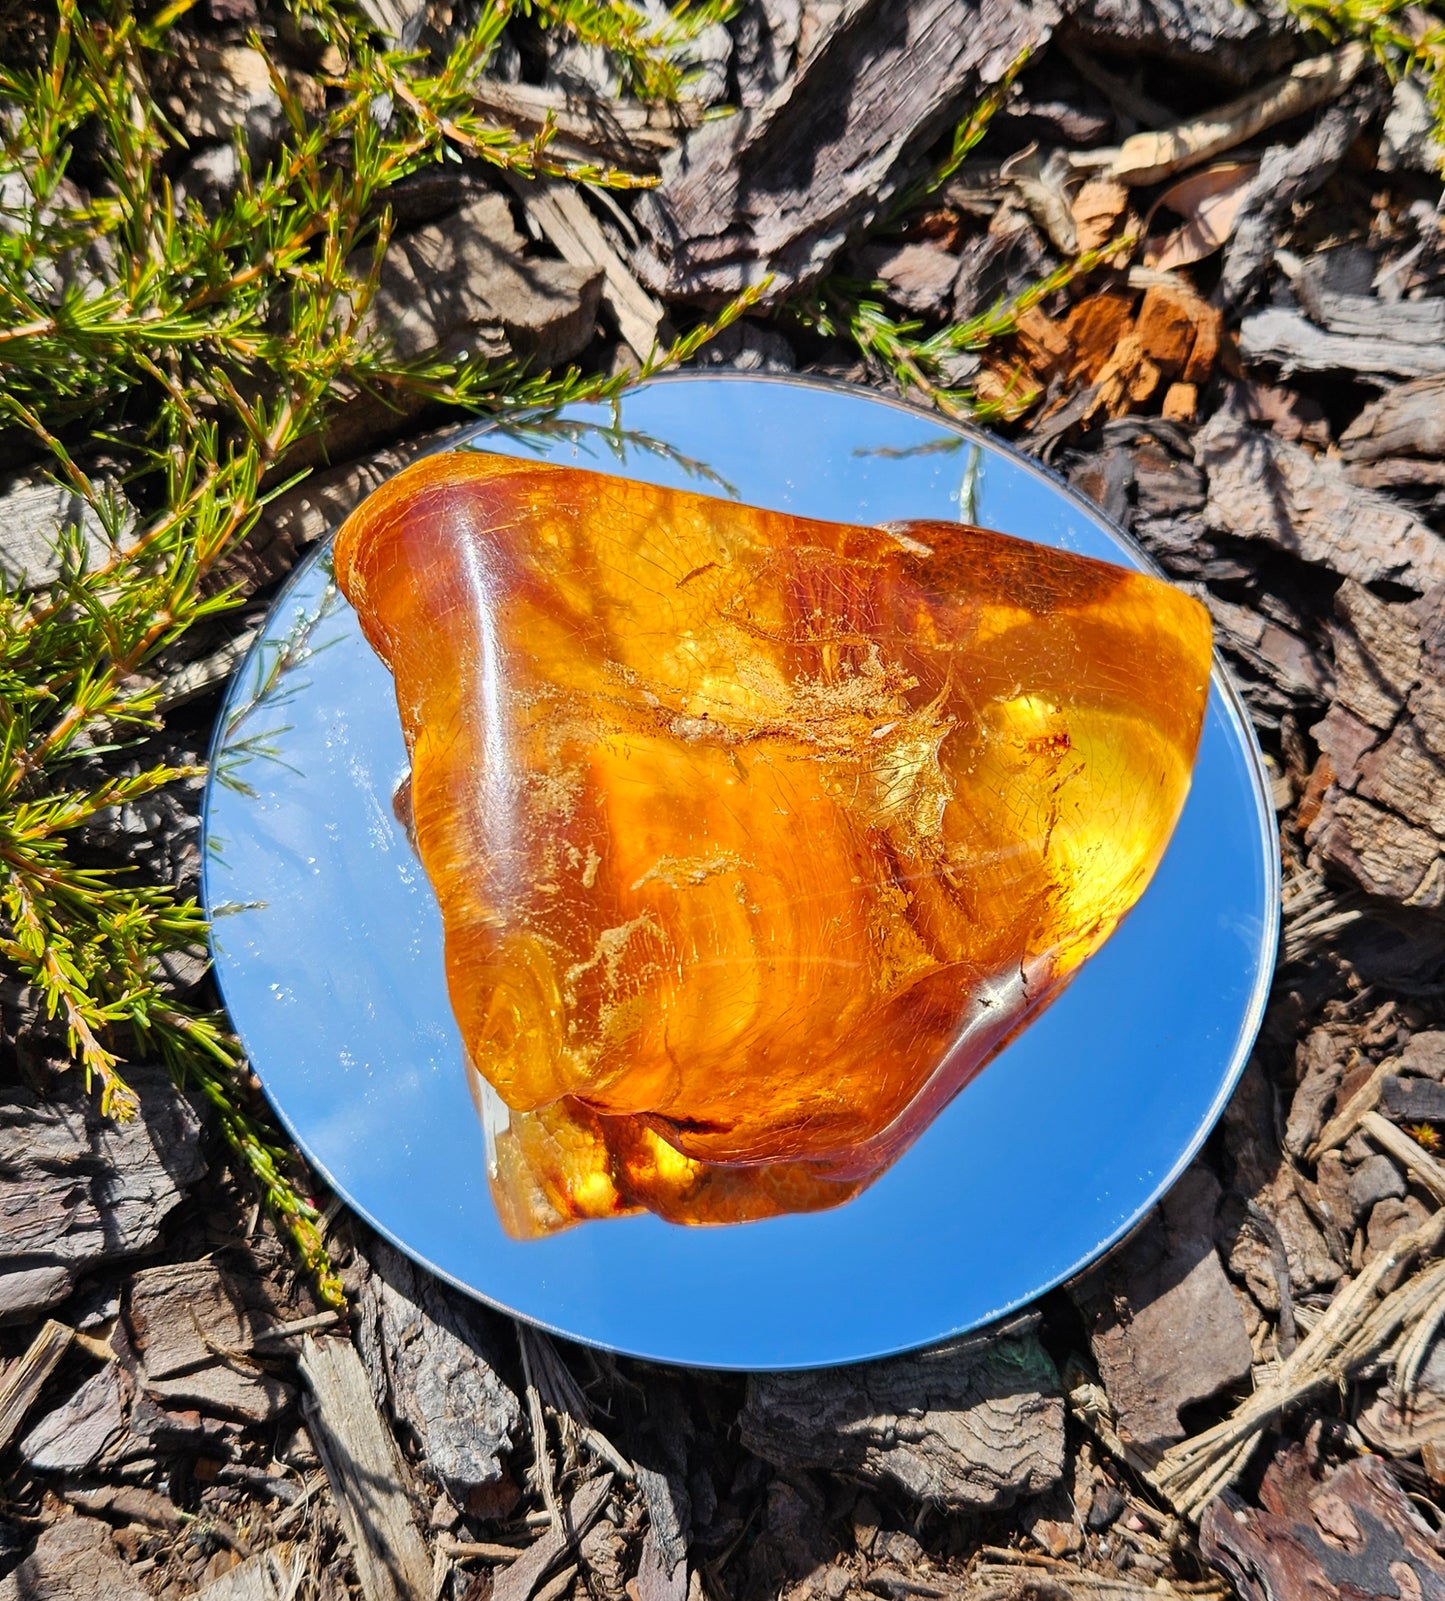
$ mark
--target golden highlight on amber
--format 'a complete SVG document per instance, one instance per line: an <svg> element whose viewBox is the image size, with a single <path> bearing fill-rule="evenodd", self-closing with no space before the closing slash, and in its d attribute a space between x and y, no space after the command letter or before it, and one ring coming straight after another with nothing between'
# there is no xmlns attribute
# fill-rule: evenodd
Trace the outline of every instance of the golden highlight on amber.
<svg viewBox="0 0 1445 1601"><path fill-rule="evenodd" d="M477 1077L496 1198L505 1226L519 1237L644 1207L679 1222L723 1222L836 1205L876 1178L999 1047L1053 997L1138 899L1160 860L1187 793L1208 688L1211 628L1200 604L1155 578L964 525L922 521L867 527L823 523L573 469L463 452L421 461L368 498L337 536L335 575L393 676L411 762L414 841L442 909L449 994Z"/></svg>

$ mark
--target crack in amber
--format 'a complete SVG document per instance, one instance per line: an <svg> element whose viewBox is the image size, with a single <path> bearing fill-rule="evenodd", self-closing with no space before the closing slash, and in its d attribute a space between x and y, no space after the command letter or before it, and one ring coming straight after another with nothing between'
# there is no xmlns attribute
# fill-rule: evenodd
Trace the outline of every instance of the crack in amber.
<svg viewBox="0 0 1445 1601"><path fill-rule="evenodd" d="M867 527L823 523L573 469L461 452L428 458L382 486L340 530L336 576L393 677L412 766L412 835L442 910L448 987L487 1122L494 1194L508 1230L522 1236L643 1207L680 1222L731 1221L838 1204L872 1180L1107 938L1156 870L1187 794L1209 683L1211 630L1203 607L1159 579L969 526L934 521Z"/></svg>

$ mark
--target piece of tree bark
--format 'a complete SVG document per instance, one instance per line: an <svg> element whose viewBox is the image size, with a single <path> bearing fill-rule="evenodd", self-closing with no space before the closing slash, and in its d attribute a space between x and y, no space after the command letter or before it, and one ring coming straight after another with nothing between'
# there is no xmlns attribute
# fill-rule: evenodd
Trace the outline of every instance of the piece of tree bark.
<svg viewBox="0 0 1445 1601"><path fill-rule="evenodd" d="M1239 1305L1222 1269L1214 1243L1220 1188L1210 1171L1196 1164L1170 1191L1155 1214L1119 1249L1070 1289L1088 1324L1091 1347L1105 1390L1114 1408L1120 1438L1148 1457L1185 1436L1179 1410L1246 1379L1254 1357Z"/></svg>
<svg viewBox="0 0 1445 1601"><path fill-rule="evenodd" d="M529 1601L543 1579L582 1538L605 1506L611 1491L612 1475L608 1473L585 1484L575 1492L558 1521L529 1546L515 1561L495 1575L491 1601Z"/></svg>
<svg viewBox="0 0 1445 1601"><path fill-rule="evenodd" d="M1308 842L1320 863L1339 869L1370 893L1438 915L1445 913L1445 583L1409 605L1389 605L1357 584L1346 583L1336 595L1336 697L1324 719L1311 730L1322 752L1299 814Z"/></svg>
<svg viewBox="0 0 1445 1601"><path fill-rule="evenodd" d="M432 1601L432 1563L413 1517L402 1479L403 1470L396 1446L377 1409L361 1359L349 1342L331 1339L320 1341L305 1337L299 1367L312 1396L306 1412L312 1438L324 1466L356 1564L357 1573L366 1601Z"/></svg>
<svg viewBox="0 0 1445 1601"><path fill-rule="evenodd" d="M134 1381L117 1363L111 1363L86 1381L65 1403L40 1419L18 1444L18 1453L33 1471L75 1476L115 1457L126 1443L131 1398L134 1393Z"/></svg>
<svg viewBox="0 0 1445 1601"><path fill-rule="evenodd" d="M16 1084L0 1087L0 1320L31 1316L65 1298L82 1270L94 1263L119 1259L150 1247L159 1236L165 1218L206 1169L199 1145L200 1123L193 1106L175 1090L163 1068L128 1066L126 1076L140 1099L140 1114L125 1124L102 1117L95 1102L66 1090L65 1099L46 1099Z"/></svg>
<svg viewBox="0 0 1445 1601"><path fill-rule="evenodd" d="M1340 437L1340 454L1352 462L1372 462L1391 457L1445 458L1445 371L1440 375L1419 378L1393 387L1376 401L1366 406Z"/></svg>
<svg viewBox="0 0 1445 1601"><path fill-rule="evenodd" d="M195 1601L292 1601L298 1588L300 1557L288 1562L272 1551L266 1551L248 1559L203 1587L195 1594Z"/></svg>
<svg viewBox="0 0 1445 1601"><path fill-rule="evenodd" d="M610 163L640 173L656 173L662 158L676 147L686 133L700 123L704 107L690 99L667 105L645 105L636 101L599 97L585 97L557 89L480 77L470 89L478 111L497 118L498 125L525 135L535 135L550 121L555 133L546 150L551 158Z"/></svg>
<svg viewBox="0 0 1445 1601"><path fill-rule="evenodd" d="M1384 1079L1381 1085L1380 1101L1386 1115L1399 1123L1426 1122L1445 1122L1445 1086L1432 1080L1392 1075Z"/></svg>
<svg viewBox="0 0 1445 1601"><path fill-rule="evenodd" d="M823 1468L875 1483L895 1485L916 1499L952 1509L994 1510L1043 1491L1060 1478L1064 1464L1063 1406L1053 1365L1037 1341L1031 1320L1023 1320L929 1351L839 1369L751 1375L739 1423L745 1445L782 1469Z"/></svg>
<svg viewBox="0 0 1445 1601"><path fill-rule="evenodd" d="M1206 72L1238 84L1253 80L1263 72L1279 69L1297 48L1297 35L1283 9L1236 0L1088 0L1071 6L1063 34L1068 43L1135 61L1142 55Z"/></svg>
<svg viewBox="0 0 1445 1601"><path fill-rule="evenodd" d="M1382 376L1415 379L1445 374L1445 347L1412 344L1388 338L1360 338L1324 331L1300 312L1284 307L1272 306L1243 317L1239 338L1240 353L1247 366L1272 365L1286 375L1301 371L1347 373L1367 381Z"/></svg>
<svg viewBox="0 0 1445 1601"><path fill-rule="evenodd" d="M770 298L780 299L823 275L845 244L859 237L886 209L955 112L999 80L1015 58L1045 41L1060 13L1052 0L908 0L864 0L830 32L794 78L762 107L701 126L667 164L662 186L639 199L635 215L648 239L636 258L643 284L664 298L713 302L772 276Z"/></svg>
<svg viewBox="0 0 1445 1601"><path fill-rule="evenodd" d="M451 216L394 241L384 259L375 296L363 321L363 331L382 335L400 359L411 360L437 350L452 353L466 350L500 356L510 354L546 369L576 356L593 336L602 277L600 263L582 267L544 257L526 257L505 196L493 193L477 198Z"/></svg>
<svg viewBox="0 0 1445 1601"><path fill-rule="evenodd" d="M0 1453L7 1446L30 1408L38 1398L47 1380L71 1345L74 1332L66 1325L47 1318L23 1355L15 1360L0 1379Z"/></svg>
<svg viewBox="0 0 1445 1601"><path fill-rule="evenodd" d="M96 1519L78 1516L63 1517L42 1532L34 1550L8 1577L0 1581L0 1601L118 1601L149 1601L149 1596L118 1553L108 1528Z"/></svg>
<svg viewBox="0 0 1445 1601"><path fill-rule="evenodd" d="M98 568L114 558L118 549L111 544L97 510L71 489L50 481L21 480L0 491L0 576L10 585L21 585L28 590L38 590L54 582L61 572L62 530L83 549L88 568ZM121 550L134 524L134 514L127 512L122 531Z"/></svg>
<svg viewBox="0 0 1445 1601"><path fill-rule="evenodd" d="M144 1269L133 1278L127 1320L136 1350L141 1359L145 1389L165 1404L197 1407L252 1423L267 1422L284 1409L293 1397L292 1389L248 1356L257 1332L236 1282L211 1262L186 1262Z"/></svg>
<svg viewBox="0 0 1445 1601"><path fill-rule="evenodd" d="M518 179L512 184L529 216L562 257L574 267L589 271L601 266L604 275L601 291L602 302L611 311L623 340L641 361L647 360L656 345L665 315L664 310L647 292L617 252L576 186L556 181L527 182Z"/></svg>
<svg viewBox="0 0 1445 1601"><path fill-rule="evenodd" d="M1352 86L1338 101L1321 111L1308 133L1294 143L1274 146L1267 151L1242 203L1225 252L1218 293L1219 302L1228 312L1239 308L1274 257L1282 224L1293 205L1317 191L1337 168L1351 145L1384 104L1384 90L1373 77Z"/></svg>
<svg viewBox="0 0 1445 1601"><path fill-rule="evenodd" d="M357 1338L377 1399L388 1398L393 1418L415 1436L427 1463L459 1505L474 1490L498 1480L522 1415L518 1399L496 1372L496 1343L486 1326L489 1314L469 1303L379 1239L365 1251L373 1270L363 1287L357 1306Z"/></svg>
<svg viewBox="0 0 1445 1601"><path fill-rule="evenodd" d="M1196 461L1208 476L1209 492L1204 515L1207 525L1240 538L1262 540L1362 583L1387 579L1421 591L1445 580L1445 539L1385 496L1350 484L1334 461L1320 459L1220 411L1195 436Z"/></svg>
<svg viewBox="0 0 1445 1601"><path fill-rule="evenodd" d="M1261 1505L1253 1508L1231 1493L1210 1504L1201 1522L1200 1541L1204 1556L1228 1575L1243 1601L1318 1601L1330 1597L1408 1597L1415 1601L1445 1601L1445 1567L1434 1537L1382 1460L1366 1457L1350 1461L1324 1476L1310 1470L1302 1449L1295 1446L1271 1464L1259 1492Z"/></svg>

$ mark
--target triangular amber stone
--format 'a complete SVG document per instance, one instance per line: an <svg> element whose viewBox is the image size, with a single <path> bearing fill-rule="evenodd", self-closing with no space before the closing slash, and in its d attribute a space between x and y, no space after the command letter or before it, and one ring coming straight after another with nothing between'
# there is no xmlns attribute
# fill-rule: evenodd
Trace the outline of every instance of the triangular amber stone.
<svg viewBox="0 0 1445 1601"><path fill-rule="evenodd" d="M679 1221L725 1221L836 1204L878 1175L1006 1039L1044 1006L1139 898L1161 858L1186 796L1209 684L1211 627L1200 604L1155 578L965 525L931 521L867 527L822 523L582 471L469 452L427 458L380 488L342 527L334 554L337 579L393 675L411 761L414 840L443 912L449 992L487 1111L494 1191L507 1228L521 1236L642 1206Z"/></svg>

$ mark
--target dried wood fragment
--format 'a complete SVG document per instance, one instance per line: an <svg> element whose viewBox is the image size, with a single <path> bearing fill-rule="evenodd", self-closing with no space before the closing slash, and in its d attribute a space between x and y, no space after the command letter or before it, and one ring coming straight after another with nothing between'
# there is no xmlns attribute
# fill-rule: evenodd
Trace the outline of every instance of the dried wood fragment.
<svg viewBox="0 0 1445 1601"><path fill-rule="evenodd" d="M122 1450L126 1437L134 1385L129 1375L114 1362L87 1380L66 1402L40 1419L20 1441L17 1450L24 1461L35 1471L71 1475L78 1474L108 1460Z"/></svg>
<svg viewBox="0 0 1445 1601"><path fill-rule="evenodd" d="M1090 0L1070 7L1065 37L1070 47L1081 45L1120 58L1133 67L1140 57L1151 57L1240 83L1256 80L1260 72L1280 67L1298 48L1286 13L1271 6L1239 0ZM1136 102L1124 109L1144 126L1169 120L1139 114L1149 108Z"/></svg>
<svg viewBox="0 0 1445 1601"><path fill-rule="evenodd" d="M30 1316L62 1300L86 1266L135 1254L156 1242L165 1218L206 1169L199 1145L199 1121L193 1107L174 1088L163 1068L128 1066L126 1077L140 1098L140 1115L125 1124L103 1117L91 1097L49 1098L17 1085L0 1086L0 1320Z"/></svg>
<svg viewBox="0 0 1445 1601"><path fill-rule="evenodd" d="M163 1404L200 1407L255 1424L270 1420L292 1399L292 1388L262 1368L247 1355L255 1341L254 1323L236 1281L211 1262L169 1264L144 1270L133 1278L127 1322L143 1366L144 1387Z"/></svg>
<svg viewBox="0 0 1445 1601"><path fill-rule="evenodd" d="M597 262L582 266L540 257L525 257L505 196L494 193L479 197L448 218L393 241L384 258L376 293L363 321L364 332L383 334L400 359L410 360L434 351L478 351L497 356L512 354L546 368L576 356L592 337L603 273Z"/></svg>
<svg viewBox="0 0 1445 1601"><path fill-rule="evenodd" d="M1297 310L1272 306L1244 317L1239 338L1241 356L1247 365L1272 365L1286 375L1301 371L1344 372L1365 378L1383 376L1417 379L1445 374L1445 347L1409 344L1395 339L1360 338L1324 331Z"/></svg>
<svg viewBox="0 0 1445 1601"><path fill-rule="evenodd" d="M104 1486L93 1489L77 1489L61 1484L60 1493L67 1503L89 1513L108 1515L124 1522L139 1522L173 1532L183 1527L186 1517L167 1496L135 1485Z"/></svg>
<svg viewBox="0 0 1445 1601"><path fill-rule="evenodd" d="M1226 251L1218 294L1224 309L1233 311L1244 303L1248 293L1274 258L1282 225L1289 216L1291 208L1320 188L1341 163L1348 149L1378 111L1384 92L1372 76L1351 87L1336 103L1327 107L1302 139L1270 148L1259 163L1259 170L1242 201Z"/></svg>
<svg viewBox="0 0 1445 1601"><path fill-rule="evenodd" d="M0 1585L0 1601L101 1601L150 1601L147 1593L119 1555L107 1527L97 1520L77 1515L60 1519L42 1532L34 1550Z"/></svg>
<svg viewBox="0 0 1445 1601"><path fill-rule="evenodd" d="M1203 1554L1229 1576L1243 1601L1296 1601L1329 1596L1445 1598L1445 1565L1434 1537L1383 1461L1367 1457L1348 1462L1321 1479L1297 1446L1273 1462L1260 1489L1261 1506L1253 1508L1235 1496L1223 1497L1206 1512L1200 1535Z"/></svg>
<svg viewBox="0 0 1445 1601"><path fill-rule="evenodd" d="M1064 1462L1063 1407L1056 1375L1027 1318L930 1351L839 1369L751 1376L739 1423L745 1445L782 1469L823 1468L875 1483L893 1484L918 1499L952 1509L994 1509L1008 1506L1022 1496L1041 1493L1061 1477Z"/></svg>
<svg viewBox="0 0 1445 1601"><path fill-rule="evenodd" d="M30 1408L38 1398L47 1380L71 1345L73 1332L69 1327L52 1319L47 1319L23 1355L15 1360L0 1379L0 1453L7 1447Z"/></svg>
<svg viewBox="0 0 1445 1601"><path fill-rule="evenodd" d="M663 156L674 150L685 134L701 122L704 108L694 100L683 100L671 105L645 105L635 101L578 95L564 90L483 78L474 81L470 93L479 112L496 118L498 125L525 135L535 135L550 121L556 133L548 148L550 157L609 163L641 173L655 173Z"/></svg>
<svg viewBox="0 0 1445 1601"><path fill-rule="evenodd" d="M1090 1344L1125 1443L1147 1457L1184 1436L1179 1410L1242 1381L1249 1373L1254 1357L1239 1305L1221 1266L1215 1244L1215 1218L1221 1196L1218 1182L1205 1168L1192 1167L1163 1200L1157 1214L1117 1252L1070 1289L1089 1326Z"/></svg>
<svg viewBox="0 0 1445 1601"><path fill-rule="evenodd" d="M248 1559L196 1592L195 1601L293 1601L305 1576L303 1560L299 1557L287 1561L273 1551L266 1551Z"/></svg>
<svg viewBox="0 0 1445 1601"><path fill-rule="evenodd" d="M1103 164L1109 176L1132 186L1147 186L1243 144L1260 132L1317 107L1342 92L1357 77L1372 57L1367 46L1354 40L1329 55L1308 59L1296 65L1288 74L1197 119L1130 136L1105 163L1100 152L1091 152L1083 159L1091 166Z"/></svg>
<svg viewBox="0 0 1445 1601"><path fill-rule="evenodd" d="M579 191L570 184L546 181L530 183L518 180L514 186L529 216L566 262L585 271L601 265L604 274L600 297L615 318L621 337L639 359L645 361L653 352L666 313L641 285L624 259L618 254Z"/></svg>
<svg viewBox="0 0 1445 1601"><path fill-rule="evenodd" d="M1445 912L1445 583L1410 605L1389 605L1354 583L1337 592L1335 639L1338 684L1335 700L1323 721L1312 730L1322 752L1300 810L1307 840L1319 862L1341 870L1367 892L1438 915Z"/></svg>
<svg viewBox="0 0 1445 1601"><path fill-rule="evenodd" d="M1052 0L911 0L864 0L841 18L794 77L762 107L699 127L667 165L660 188L640 198L635 215L648 239L637 260L645 286L665 299L716 300L772 275L771 297L779 299L823 274L846 243L860 236L885 210L958 109L996 82L1020 54L1039 47L1060 15Z"/></svg>
<svg viewBox="0 0 1445 1601"><path fill-rule="evenodd" d="M587 1482L572 1496L559 1522L545 1532L510 1565L495 1575L491 1601L529 1601L543 1579L581 1539L601 1512L611 1492L612 1478L611 1473Z"/></svg>
<svg viewBox="0 0 1445 1601"><path fill-rule="evenodd" d="M1421 590L1445 581L1445 539L1383 495L1351 485L1335 462L1313 458L1304 449L1254 429L1222 411L1201 429L1195 440L1196 461L1208 476L1209 494L1204 516L1209 526L1240 538L1261 540L1362 583L1386 579Z"/></svg>
<svg viewBox="0 0 1445 1601"><path fill-rule="evenodd" d="M358 1341L377 1399L387 1398L394 1419L415 1437L430 1467L459 1504L474 1490L498 1480L521 1416L517 1398L497 1373L497 1341L489 1313L465 1300L382 1241L370 1242L366 1253L373 1269L360 1294L357 1311Z"/></svg>
<svg viewBox="0 0 1445 1601"><path fill-rule="evenodd" d="M348 1341L321 1340L305 1337L299 1367L312 1396L305 1410L313 1441L322 1460L355 1560L365 1601L432 1601L432 1563L411 1512L396 1446L375 1405L361 1359Z"/></svg>
<svg viewBox="0 0 1445 1601"><path fill-rule="evenodd" d="M1391 1076L1384 1080L1381 1087L1381 1102L1387 1115L1397 1123L1432 1122L1445 1122L1445 1085L1429 1080Z"/></svg>
<svg viewBox="0 0 1445 1601"><path fill-rule="evenodd" d="M1340 454L1352 462L1372 462L1391 457L1445 458L1445 369L1441 375L1424 377L1392 387L1376 401L1367 406L1340 437Z"/></svg>

